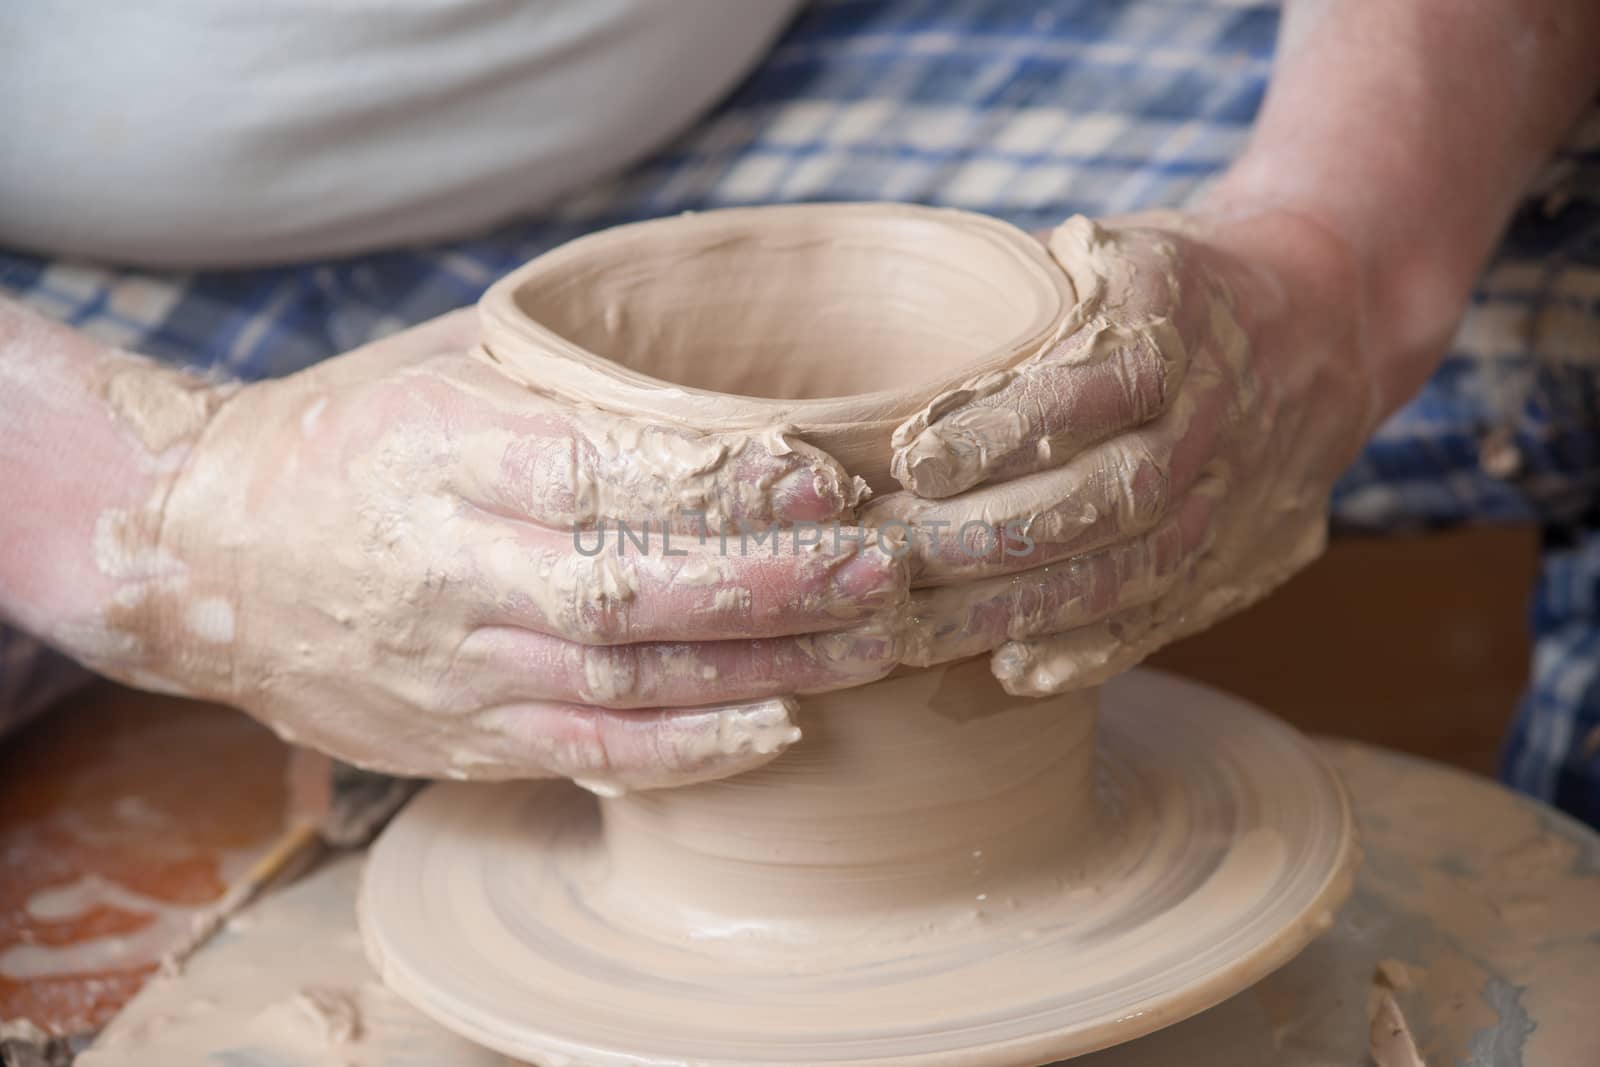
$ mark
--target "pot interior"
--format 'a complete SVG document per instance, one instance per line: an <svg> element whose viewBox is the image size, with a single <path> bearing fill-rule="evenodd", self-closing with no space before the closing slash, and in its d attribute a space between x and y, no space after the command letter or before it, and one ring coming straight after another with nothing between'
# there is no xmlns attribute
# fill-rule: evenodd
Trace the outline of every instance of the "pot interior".
<svg viewBox="0 0 1600 1067"><path fill-rule="evenodd" d="M958 225L936 213L758 212L682 216L613 231L620 239L585 243L585 250L515 292L518 311L586 351L663 382L747 397L778 399L834 398L905 388L921 381L940 380L1038 330L1042 308L1054 307L1058 294L1036 265L991 230Z"/></svg>

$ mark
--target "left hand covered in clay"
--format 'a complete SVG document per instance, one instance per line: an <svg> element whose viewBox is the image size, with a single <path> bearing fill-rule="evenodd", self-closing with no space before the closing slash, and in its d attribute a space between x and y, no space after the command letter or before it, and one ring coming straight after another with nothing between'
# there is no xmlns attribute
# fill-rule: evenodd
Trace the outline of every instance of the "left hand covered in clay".
<svg viewBox="0 0 1600 1067"><path fill-rule="evenodd" d="M1162 213L1098 222L1074 217L1049 236L1050 251L1070 276L1080 300L1051 343L1026 363L941 397L896 432L894 472L907 490L872 501L862 515L867 525L900 522L910 527L914 584L907 661L924 666L992 650L994 672L1011 693L1039 695L1101 683L1170 641L1205 627L1256 600L1318 555L1324 546L1330 488L1376 424L1380 405L1362 339L1350 254L1329 232L1296 216L1267 214L1241 221Z"/></svg>
<svg viewBox="0 0 1600 1067"><path fill-rule="evenodd" d="M138 686L235 704L292 740L369 768L419 776L487 779L568 776L602 792L704 781L763 765L798 739L792 694L859 685L895 668L899 644L881 615L895 615L906 596L906 562L857 537L783 553L726 554L695 530L776 530L846 517L860 493L834 458L781 434L713 435L558 402L504 375L479 344L477 312L457 311L287 376L248 384L220 383L142 359L0 302L0 439L8 509L0 526L0 617L43 637L94 670ZM644 536L627 547L617 523Z"/></svg>

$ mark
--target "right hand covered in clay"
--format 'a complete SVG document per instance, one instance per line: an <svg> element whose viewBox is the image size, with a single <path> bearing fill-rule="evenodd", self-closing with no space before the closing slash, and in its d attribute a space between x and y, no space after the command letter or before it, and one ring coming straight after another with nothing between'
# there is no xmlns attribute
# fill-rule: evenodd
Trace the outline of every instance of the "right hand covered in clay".
<svg viewBox="0 0 1600 1067"><path fill-rule="evenodd" d="M936 401L896 433L895 474L909 490L872 501L862 521L902 523L917 531L907 657L912 663L931 664L992 650L995 675L1014 694L1039 695L1101 683L1171 640L1200 629L1257 599L1319 554L1325 542L1330 488L1375 426L1382 407L1372 357L1364 350L1348 257L1329 234L1297 217L1264 215L1236 220L1159 212L1100 223L1076 217L1050 235L1051 251L1072 279L1080 300L1052 343L1011 371L990 375Z"/></svg>
<svg viewBox="0 0 1600 1067"><path fill-rule="evenodd" d="M1600 89L1600 6L1581 0L1522 0L1463 5L1426 0L1397 4L1290 3L1269 91L1245 150L1186 211L1104 220L1071 219L1048 240L1080 298L1060 337L1022 365L954 391L900 430L896 473L909 491L876 501L863 518L1025 528L1034 550L1016 557L924 550L918 560L909 659L930 662L994 649L993 669L1012 692L1037 694L1091 685L1260 597L1314 557L1324 544L1331 486L1381 420L1419 390L1440 362L1484 264L1534 176Z"/></svg>
<svg viewBox="0 0 1600 1067"><path fill-rule="evenodd" d="M780 436L716 438L554 404L472 354L477 319L465 310L288 377L239 387L216 387L119 353L98 361L101 390L153 487L143 507L107 508L95 518L91 610L35 628L102 672L137 684L220 700L244 708L286 736L368 768L412 775L483 779L568 775L600 791L681 783L732 774L767 761L798 737L785 694L853 685L889 672L899 649L874 618L904 602L906 567L866 540L801 552L739 556L689 534L732 526L832 521L856 503L850 481L828 456ZM649 555L596 525L621 520L651 537ZM663 554L660 516L704 513L681 524Z"/></svg>

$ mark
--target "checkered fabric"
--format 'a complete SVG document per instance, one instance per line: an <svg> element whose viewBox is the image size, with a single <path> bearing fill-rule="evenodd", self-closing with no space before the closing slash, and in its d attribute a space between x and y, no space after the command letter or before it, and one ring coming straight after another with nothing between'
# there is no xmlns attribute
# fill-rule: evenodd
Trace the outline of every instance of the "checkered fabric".
<svg viewBox="0 0 1600 1067"><path fill-rule="evenodd" d="M106 340L170 360L251 379L286 373L475 299L496 276L566 239L607 225L687 210L781 201L887 199L968 208L1039 229L1075 212L1098 214L1181 204L1240 151L1265 90L1279 16L1275 4L1211 0L825 0L808 8L749 79L718 109L662 154L533 218L469 240L277 269L189 274L130 271L0 253L0 285L43 312ZM1515 785L1600 821L1600 765L1583 739L1600 724L1596 670L1600 525L1590 503L1600 470L1595 364L1600 337L1600 122L1531 199L1481 289L1451 357L1421 397L1384 428L1335 495L1340 526L1368 530L1482 520L1542 522L1551 532L1534 621L1539 641L1534 683L1508 750L1507 771ZM26 649L15 636L0 658L15 688Z"/></svg>

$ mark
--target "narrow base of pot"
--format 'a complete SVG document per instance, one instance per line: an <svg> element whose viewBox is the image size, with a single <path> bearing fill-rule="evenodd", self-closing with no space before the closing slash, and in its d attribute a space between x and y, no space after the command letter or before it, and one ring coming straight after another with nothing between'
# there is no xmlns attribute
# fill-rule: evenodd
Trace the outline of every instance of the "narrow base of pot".
<svg viewBox="0 0 1600 1067"><path fill-rule="evenodd" d="M695 880L715 876L714 864L662 885L666 907L639 907L653 896L602 819L598 800L568 783L434 786L402 813L373 848L363 882L359 914L368 955L391 988L444 1026L509 1056L548 1067L719 1067L808 1064L997 1067L1046 1063L1130 1040L1217 1004L1285 963L1326 927L1350 890L1358 853L1349 805L1336 775L1292 728L1228 695L1154 672L1137 671L1104 688L1086 805L1050 832L1073 837L1048 864L992 866L964 892L916 893L913 880L903 907L886 903L873 871L863 870L854 886L835 869L816 885L837 904L778 893L775 907L759 909L759 850L739 854L731 908L719 887L706 908L693 908ZM665 824L668 840L693 848L692 804ZM817 832L813 824L792 836L786 855Z"/></svg>

